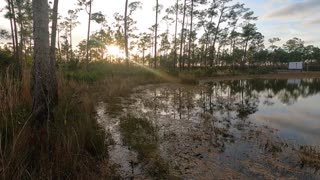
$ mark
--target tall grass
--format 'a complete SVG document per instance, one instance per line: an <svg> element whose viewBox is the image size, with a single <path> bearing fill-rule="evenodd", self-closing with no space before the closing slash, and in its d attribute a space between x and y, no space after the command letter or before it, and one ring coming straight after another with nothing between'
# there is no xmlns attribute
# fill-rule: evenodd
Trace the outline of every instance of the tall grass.
<svg viewBox="0 0 320 180"><path fill-rule="evenodd" d="M59 91L59 105L55 108L54 117L54 121L48 123L49 131L48 139L49 143L48 151L35 154L37 152L33 143L32 131L28 122L31 114L32 100L30 92L30 72L25 71L22 81L16 80L9 70L0 80L0 145L0 179L88 179L102 176L100 171L107 157L106 144L106 136L103 128L98 125L94 116L94 100L90 97L89 86L85 83L65 80L61 72L58 73Z"/></svg>

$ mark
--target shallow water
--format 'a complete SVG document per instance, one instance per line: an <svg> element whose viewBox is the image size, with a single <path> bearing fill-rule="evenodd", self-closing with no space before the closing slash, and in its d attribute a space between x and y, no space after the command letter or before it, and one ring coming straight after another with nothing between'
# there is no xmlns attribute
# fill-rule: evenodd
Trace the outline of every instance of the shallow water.
<svg viewBox="0 0 320 180"><path fill-rule="evenodd" d="M149 167L137 158L139 153L132 149L130 144L124 144L119 125L120 119L129 115L144 119L152 124L155 128L159 137L157 151L163 160L169 163L170 175L184 179L211 179L213 175L218 178L237 178L244 179L250 177L267 179L280 178L316 179L320 178L318 170L320 166L320 153L319 149L320 143L320 80L314 79L299 80L291 79L289 80L244 80L204 83L197 86L188 86L176 84L166 84L142 86L134 90L130 96L121 100L119 104L109 104L101 103L97 106L98 120L112 136L116 144L110 146L109 151L111 161L119 166L119 171L125 179L135 177L139 179L148 178L153 175L147 173ZM116 105L121 107L118 112L111 112L107 110Z"/></svg>

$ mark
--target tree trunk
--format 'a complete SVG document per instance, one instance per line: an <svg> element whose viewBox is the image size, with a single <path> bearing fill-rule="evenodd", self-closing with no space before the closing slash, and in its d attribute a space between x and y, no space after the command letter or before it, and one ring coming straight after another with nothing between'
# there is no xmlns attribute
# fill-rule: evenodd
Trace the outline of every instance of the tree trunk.
<svg viewBox="0 0 320 180"><path fill-rule="evenodd" d="M18 24L19 22L20 30L19 36L20 34L19 50L18 52L19 56L20 60L19 58L21 68L23 69L24 63L22 56L23 58L23 45L24 47L23 42L24 42L23 39L23 34L24 30L23 25L22 15L21 8L21 2L19 1L17 1L18 15L19 19L20 17Z"/></svg>
<svg viewBox="0 0 320 180"><path fill-rule="evenodd" d="M70 28L70 60L74 59L73 58L73 49L72 36L72 23L71 21Z"/></svg>
<svg viewBox="0 0 320 180"><path fill-rule="evenodd" d="M89 3L89 8L88 17L89 15L88 20L88 24L87 37L86 52L86 60L87 66L88 68L89 60L89 45L90 35L91 21L92 5L92 0L90 0Z"/></svg>
<svg viewBox="0 0 320 180"><path fill-rule="evenodd" d="M224 9L222 9L220 15L216 29L214 37L213 46L213 58L211 62L211 67L213 67L213 62L215 61L216 53L215 45L217 40L217 37L219 33L220 24L221 24L222 17L224 14Z"/></svg>
<svg viewBox="0 0 320 180"><path fill-rule="evenodd" d="M125 38L125 52L126 64L128 68L129 66L129 57L128 42L128 31L127 33L128 29L127 30L128 26L127 21L128 16L127 18L128 4L128 0L126 0L125 4L125 8L124 23L124 32L125 36L124 34Z"/></svg>
<svg viewBox="0 0 320 180"><path fill-rule="evenodd" d="M8 9L10 14L9 21L10 19L11 34L12 42L13 50L13 54L15 57L16 53L16 48L15 44L16 46L15 41L16 41L14 31L13 20L12 13L13 15L12 10L12 9L11 5L10 0L7 0L8 5Z"/></svg>
<svg viewBox="0 0 320 180"><path fill-rule="evenodd" d="M187 0L184 1L184 6L183 19L181 32L181 36L180 49L179 64L180 72L182 69L183 53L184 35L184 28L185 22L186 8L186 4Z"/></svg>
<svg viewBox="0 0 320 180"><path fill-rule="evenodd" d="M155 31L155 42L154 57L154 67L156 70L157 66L157 41L158 25L158 6L159 8L158 0L156 0L156 16Z"/></svg>
<svg viewBox="0 0 320 180"><path fill-rule="evenodd" d="M56 43L57 25L58 7L59 0L54 0L53 12L52 17L52 22L51 37L50 56L50 63L52 67L52 68L50 69L54 71L51 73L55 75L56 67ZM56 105L58 102L58 87L57 80L53 80L52 88L53 93L54 93L52 97L51 96L53 104ZM56 76L55 76L52 78L56 78Z"/></svg>
<svg viewBox="0 0 320 180"><path fill-rule="evenodd" d="M179 0L177 0L176 5L176 16L175 25L175 29L174 44L174 68L173 66L174 70L176 69L177 59L177 32L178 22L179 6L178 4Z"/></svg>
<svg viewBox="0 0 320 180"><path fill-rule="evenodd" d="M248 41L247 39L245 43L243 58L242 63L244 66L246 59L247 53Z"/></svg>
<svg viewBox="0 0 320 180"><path fill-rule="evenodd" d="M33 106L32 110L33 118L32 124L34 128L38 129L45 128L44 124L45 125L48 121L53 119L53 105L52 98L55 93L52 86L56 83L56 78L54 72L53 67L50 62L49 37L49 29L48 4L47 0L32 0L33 18L33 26L34 30L33 34L34 38L34 59L32 71L33 85Z"/></svg>
<svg viewBox="0 0 320 180"><path fill-rule="evenodd" d="M189 40L189 44L188 59L188 69L190 69L191 62L192 56L191 49L192 51L192 45L193 41L192 43L193 27L193 12L194 4L194 0L191 0L191 18L190 29Z"/></svg>
<svg viewBox="0 0 320 180"><path fill-rule="evenodd" d="M16 18L14 5L13 0L9 0L11 5L12 14L14 30L15 42L15 58L18 62L18 75L21 79L22 77L22 70L21 63L19 55L19 45L18 40L17 23Z"/></svg>
<svg viewBox="0 0 320 180"><path fill-rule="evenodd" d="M19 60L19 52L18 54L19 49L18 38L17 25L15 11L14 7L13 0L10 0L12 12L12 15L14 27L14 34L15 38L16 42L15 40L16 45L15 43L16 51L16 59Z"/></svg>
<svg viewBox="0 0 320 180"><path fill-rule="evenodd" d="M145 49L143 49L143 67L145 64Z"/></svg>
<svg viewBox="0 0 320 180"><path fill-rule="evenodd" d="M59 61L62 61L62 56L60 44L60 32L58 29L58 38L57 42L58 46L59 57Z"/></svg>

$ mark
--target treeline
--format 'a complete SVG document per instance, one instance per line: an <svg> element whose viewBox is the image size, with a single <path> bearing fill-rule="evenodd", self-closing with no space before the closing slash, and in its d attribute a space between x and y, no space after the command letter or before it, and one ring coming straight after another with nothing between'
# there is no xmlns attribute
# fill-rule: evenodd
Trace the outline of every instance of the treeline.
<svg viewBox="0 0 320 180"><path fill-rule="evenodd" d="M74 7L70 7L66 18L60 15L54 16L52 8L49 12L51 24L57 20L57 29L53 33L57 33L56 48L56 58L60 63L70 62L86 64L90 62L102 60L117 63L136 63L155 68L160 67L168 69L182 69L193 67L202 67L213 68L219 66L265 65L275 65L292 61L299 61L310 62L320 61L320 48L311 45L305 46L303 40L296 38L290 39L282 47L275 46L281 39L277 37L269 39L270 47L264 45L265 38L258 30L255 23L259 17L254 16L254 12L241 3L231 0L218 0L214 1L202 0L175 0L170 7L164 8L158 0L155 1L154 16L155 21L146 32L141 32L137 27L138 19L134 19L133 14L142 8L143 2L137 1L130 2L126 0L124 13L115 13L112 19L107 19L103 12L92 12L92 6L96 5L93 0L77 0ZM12 50L12 55L19 63L18 70L31 62L33 52L32 11L31 0L7 0L7 12L5 16L10 20L10 32L1 29L1 39L11 39L11 43L6 44L6 49L1 51ZM73 43L73 30L80 24L78 16L82 11L88 14L86 38L75 47ZM116 47L123 51L124 56L111 54L107 48L111 46ZM100 25L100 30L92 32L90 27L94 23Z"/></svg>

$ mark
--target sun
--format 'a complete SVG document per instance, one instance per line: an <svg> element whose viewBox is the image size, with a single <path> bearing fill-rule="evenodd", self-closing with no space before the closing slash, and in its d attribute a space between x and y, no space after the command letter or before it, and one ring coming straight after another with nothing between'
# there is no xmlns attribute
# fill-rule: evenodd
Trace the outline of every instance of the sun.
<svg viewBox="0 0 320 180"><path fill-rule="evenodd" d="M107 47L107 52L106 52L107 54L116 58L124 58L125 56L123 50L121 50L118 46L112 45L108 46Z"/></svg>

